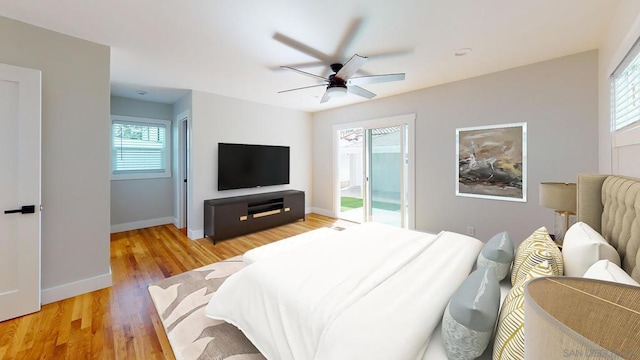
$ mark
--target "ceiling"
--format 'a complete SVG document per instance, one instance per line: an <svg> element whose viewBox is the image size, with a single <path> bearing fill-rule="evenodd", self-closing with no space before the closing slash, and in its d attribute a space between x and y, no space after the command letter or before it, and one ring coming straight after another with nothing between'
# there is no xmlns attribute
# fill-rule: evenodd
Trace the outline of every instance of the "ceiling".
<svg viewBox="0 0 640 360"><path fill-rule="evenodd" d="M110 46L112 91L114 95L171 103L191 89L288 108L314 112L369 100L351 94L320 105L323 87L278 94L280 90L319 84L317 80L294 72L278 69L280 65L303 65L318 61L307 53L316 53L330 61L344 62L355 53L371 57L361 69L369 74L406 72L406 81L365 85L380 98L598 48L619 5L620 0L541 0L529 1L495 0L327 0L319 1L281 0L55 0L0 0L0 15L80 38ZM309 66L300 69L320 75L328 75L327 67ZM308 46L306 53L293 49L277 38ZM463 57L453 55L460 48L472 48L471 52ZM147 91L146 96L137 95L138 90Z"/></svg>

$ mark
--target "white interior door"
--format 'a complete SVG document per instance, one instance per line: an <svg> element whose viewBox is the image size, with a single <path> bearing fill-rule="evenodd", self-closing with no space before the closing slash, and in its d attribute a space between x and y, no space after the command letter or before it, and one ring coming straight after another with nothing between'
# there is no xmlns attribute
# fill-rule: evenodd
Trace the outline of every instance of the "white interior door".
<svg viewBox="0 0 640 360"><path fill-rule="evenodd" d="M40 71L0 64L0 321L38 311L40 307L40 176L41 79Z"/></svg>

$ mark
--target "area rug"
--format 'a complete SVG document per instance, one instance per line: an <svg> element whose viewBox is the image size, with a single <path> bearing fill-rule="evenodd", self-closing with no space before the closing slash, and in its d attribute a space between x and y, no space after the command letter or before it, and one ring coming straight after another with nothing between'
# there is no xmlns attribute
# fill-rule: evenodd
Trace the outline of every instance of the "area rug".
<svg viewBox="0 0 640 360"><path fill-rule="evenodd" d="M222 321L210 319L205 316L205 311L209 301L215 292L227 278L245 266L242 255L218 262L165 279L149 285L148 290L164 327L176 359L181 360L197 360L202 359L225 360L267 360L244 335L241 331L234 326ZM348 221L338 220L329 228L337 231L341 231L356 224ZM316 232L322 232L321 228L295 236L303 238L311 236Z"/></svg>
<svg viewBox="0 0 640 360"><path fill-rule="evenodd" d="M150 285L148 289L166 332L176 358L180 360L210 359L219 360L266 360L240 330L226 322L210 319L205 316L205 310L208 303L213 294L228 277L245 266L242 260L242 255L215 263L162 280Z"/></svg>

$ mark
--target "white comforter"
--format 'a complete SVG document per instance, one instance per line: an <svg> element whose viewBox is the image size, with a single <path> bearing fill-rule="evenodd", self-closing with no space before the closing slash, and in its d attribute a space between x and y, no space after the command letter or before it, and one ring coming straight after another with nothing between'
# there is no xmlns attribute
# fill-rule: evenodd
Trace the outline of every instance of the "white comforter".
<svg viewBox="0 0 640 360"><path fill-rule="evenodd" d="M433 235L371 223L357 226L330 236L255 262L228 278L211 299L206 311L208 317L224 320L237 326L269 360L399 359L403 360L422 359L429 342L429 336L441 319L444 309L453 293L470 272L482 245L480 241L463 235L447 232Z"/></svg>

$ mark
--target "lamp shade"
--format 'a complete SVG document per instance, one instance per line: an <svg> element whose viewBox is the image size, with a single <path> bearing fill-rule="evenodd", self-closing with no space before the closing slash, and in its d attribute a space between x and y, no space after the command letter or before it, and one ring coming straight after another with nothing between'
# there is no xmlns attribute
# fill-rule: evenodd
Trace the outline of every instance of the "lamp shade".
<svg viewBox="0 0 640 360"><path fill-rule="evenodd" d="M559 277L536 278L525 284L525 329L525 359L636 359L640 358L640 292L640 288L634 286L582 278Z"/></svg>
<svg viewBox="0 0 640 360"><path fill-rule="evenodd" d="M541 206L560 211L565 211L575 213L576 211L576 183L546 182L541 182L539 188L539 200Z"/></svg>

